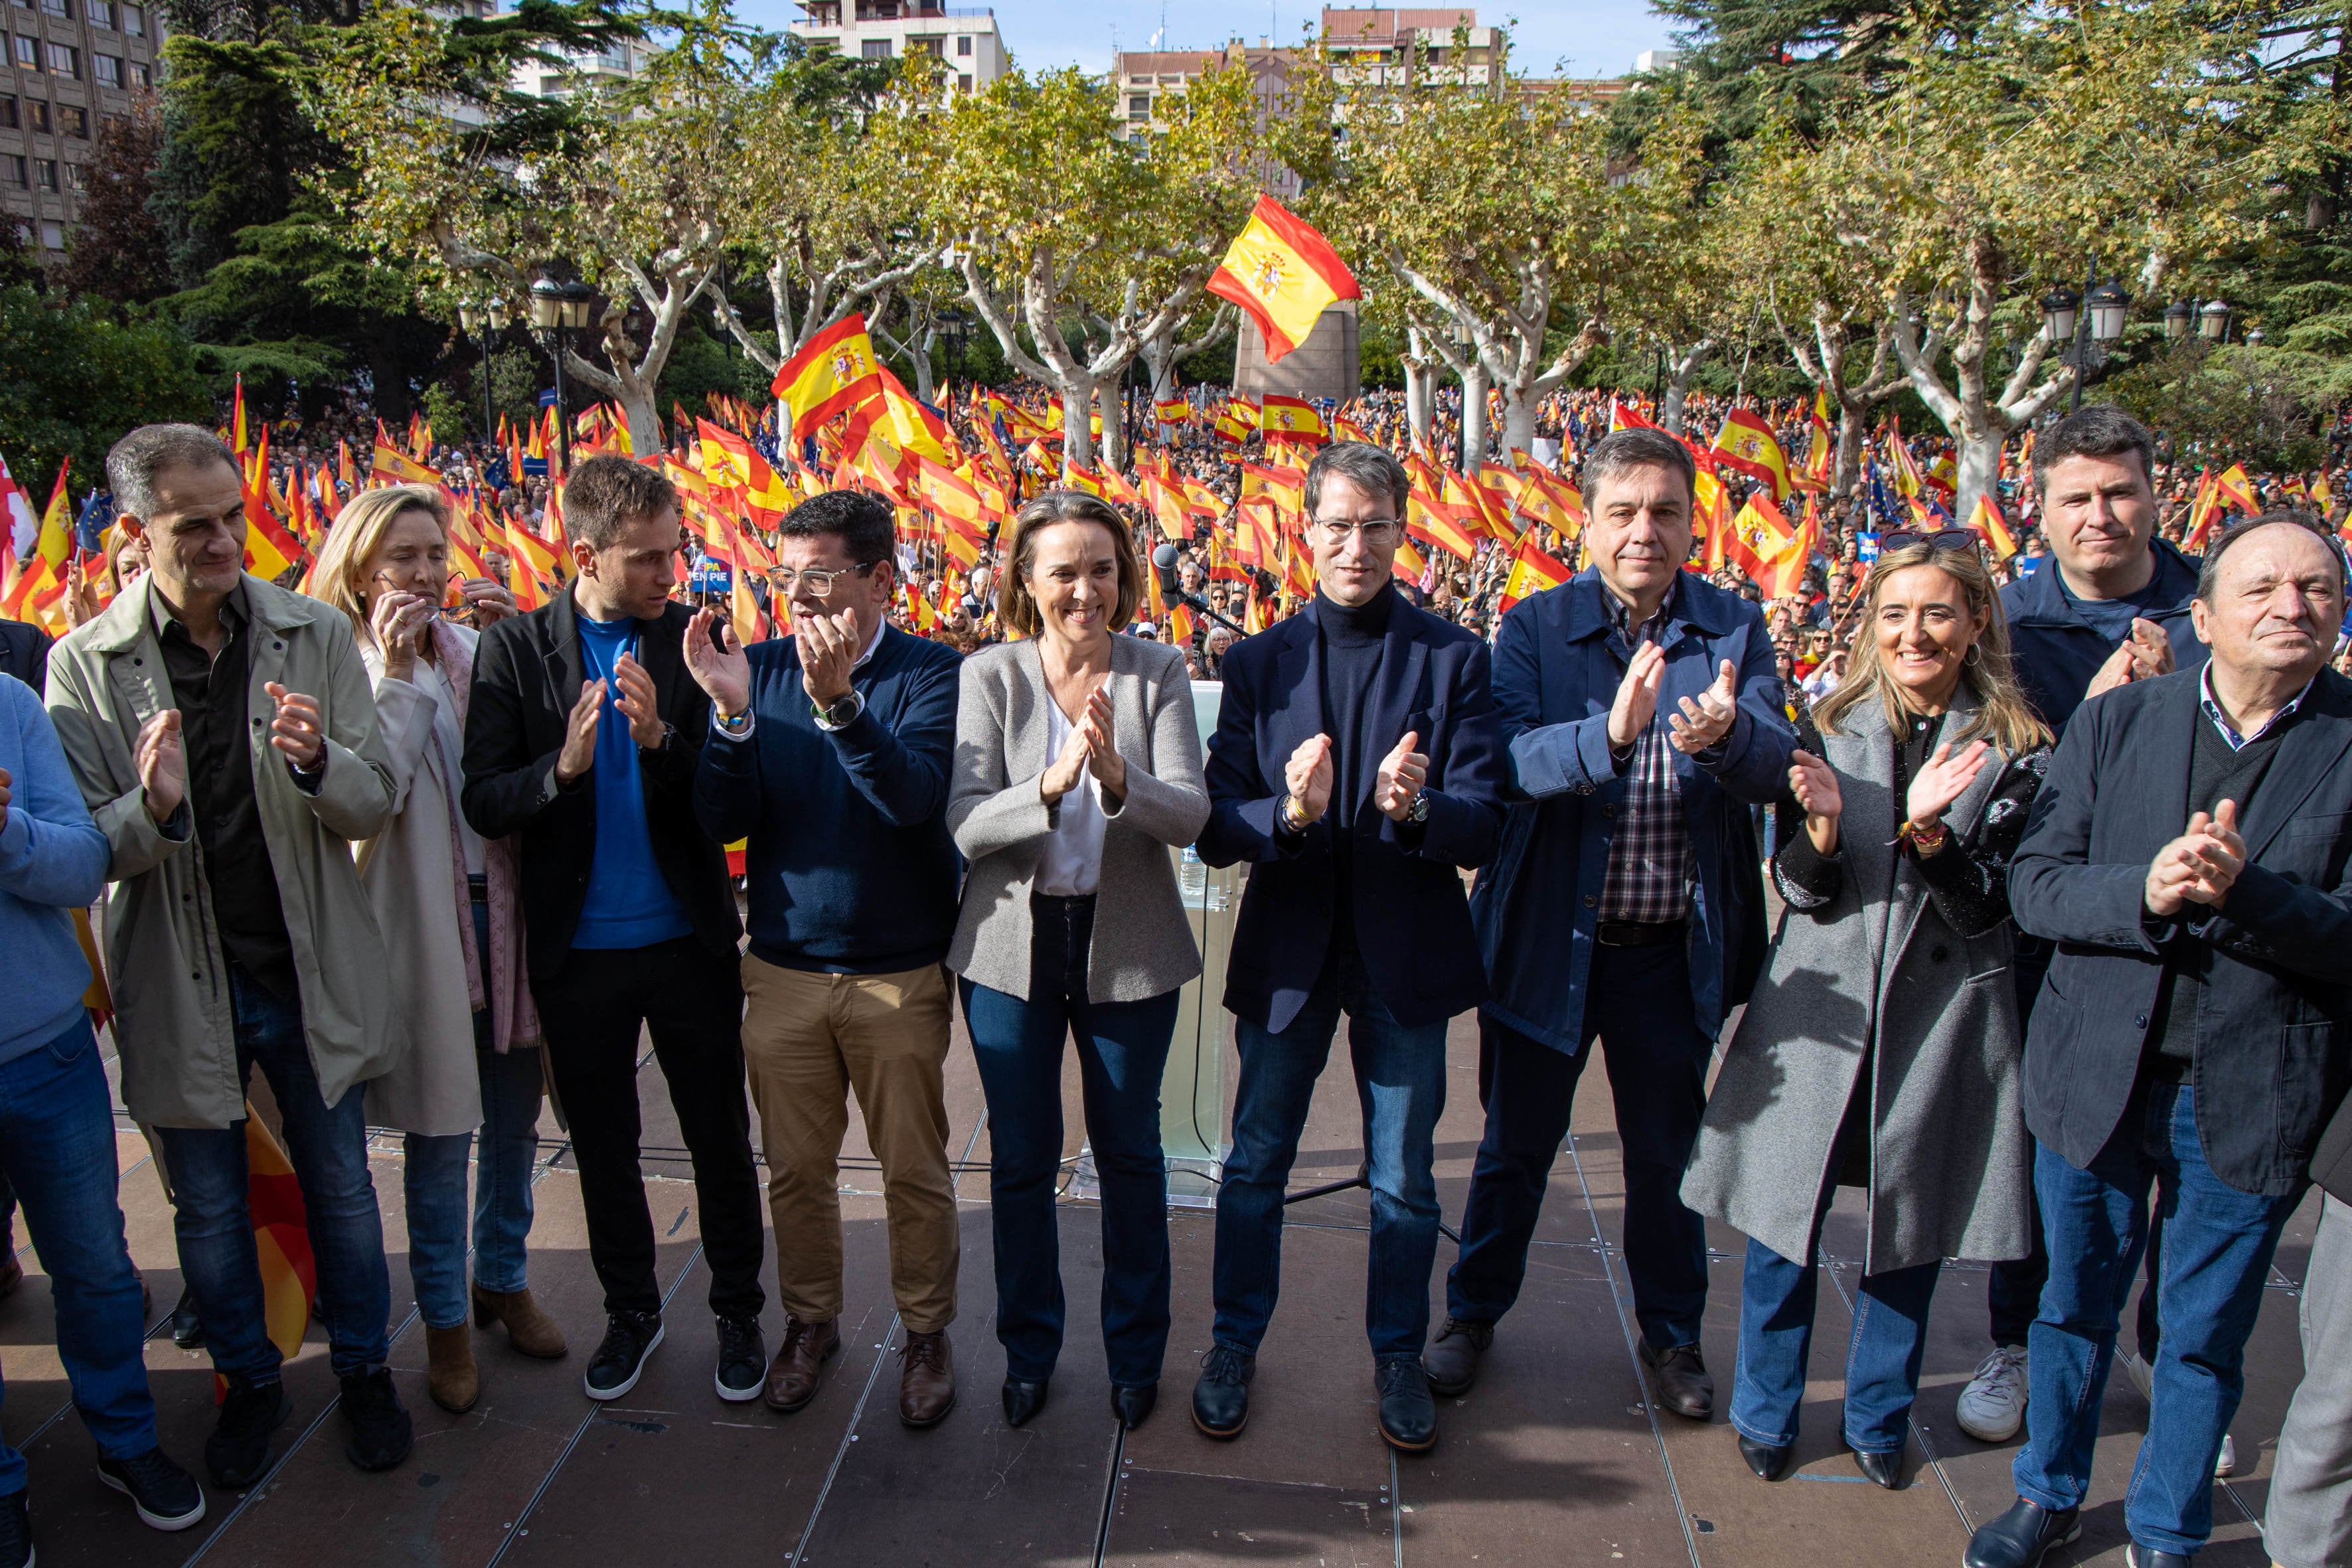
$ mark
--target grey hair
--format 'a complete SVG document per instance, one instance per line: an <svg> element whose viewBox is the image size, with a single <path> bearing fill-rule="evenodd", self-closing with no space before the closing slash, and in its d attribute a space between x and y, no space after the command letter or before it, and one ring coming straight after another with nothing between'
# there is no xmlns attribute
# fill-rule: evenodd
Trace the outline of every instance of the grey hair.
<svg viewBox="0 0 2352 1568"><path fill-rule="evenodd" d="M2305 531L2319 540L2337 572L2339 600L2347 592L2347 563L2344 551L2334 533L2311 512L2294 509L2278 509L2236 522L2223 531L2211 543L2200 560L2195 597L2211 605L2218 587L2221 560L2229 550L2253 531L2268 526L2283 525Z"/></svg>
<svg viewBox="0 0 2352 1568"><path fill-rule="evenodd" d="M2112 405L2092 405L2058 420L2037 438L2032 460L2037 491L2045 489L2048 471L2059 462L2073 457L2116 458L2127 452L2137 454L2143 480L2152 482L2153 437L2141 423Z"/></svg>
<svg viewBox="0 0 2352 1568"><path fill-rule="evenodd" d="M1601 482L1634 469L1665 468L1678 474L1685 482L1686 498L1695 505L1696 465L1687 447L1673 436L1657 429L1631 427L1611 433L1594 445L1584 459L1581 471L1582 489L1589 497L1597 491Z"/></svg>
<svg viewBox="0 0 2352 1568"><path fill-rule="evenodd" d="M105 460L106 475L118 513L135 517L143 523L152 517L158 504L154 480L166 469L181 467L199 468L217 462L242 475L242 470L233 451L215 433L193 424L169 423L141 426L121 437L110 449Z"/></svg>
<svg viewBox="0 0 2352 1568"><path fill-rule="evenodd" d="M1410 479L1402 464L1388 449L1362 442L1339 442L1325 447L1313 458L1306 472L1303 489L1304 510L1310 521L1318 514L1322 487L1333 476L1346 479L1370 495L1387 494L1401 520L1409 500Z"/></svg>

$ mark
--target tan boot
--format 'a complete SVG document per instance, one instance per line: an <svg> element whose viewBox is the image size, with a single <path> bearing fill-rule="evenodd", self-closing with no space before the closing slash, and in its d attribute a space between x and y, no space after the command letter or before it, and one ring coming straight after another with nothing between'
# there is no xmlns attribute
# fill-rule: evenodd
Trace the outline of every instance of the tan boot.
<svg viewBox="0 0 2352 1568"><path fill-rule="evenodd" d="M476 1325L486 1328L494 1322L505 1323L512 1348L522 1354L542 1359L562 1359L569 1349L562 1331L551 1317L539 1306L528 1289L513 1292L491 1292L476 1284L471 1289Z"/></svg>
<svg viewBox="0 0 2352 1568"><path fill-rule="evenodd" d="M428 1390L435 1403L453 1413L465 1413L476 1404L479 1391L478 1376L471 1347L469 1328L463 1323L448 1328L427 1327Z"/></svg>

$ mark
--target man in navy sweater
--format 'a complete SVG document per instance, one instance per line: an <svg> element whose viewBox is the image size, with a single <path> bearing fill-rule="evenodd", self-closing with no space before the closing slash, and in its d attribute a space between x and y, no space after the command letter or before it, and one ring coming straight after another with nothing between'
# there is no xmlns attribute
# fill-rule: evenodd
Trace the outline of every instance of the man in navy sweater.
<svg viewBox="0 0 2352 1568"><path fill-rule="evenodd" d="M740 965L748 1005L741 1038L766 1158L785 1338L768 1372L763 1397L777 1411L797 1411L816 1395L823 1363L838 1347L844 1278L836 1169L853 1084L872 1148L883 1169L895 1302L906 1330L899 1415L908 1426L932 1426L953 1407L954 1387L947 1330L954 1316L960 1246L942 1087L951 1009L944 961L956 922L961 865L945 821L961 660L951 649L887 626L895 583L892 512L865 491L833 491L807 500L783 520L772 584L795 635L743 649L712 610L699 612L687 635L688 667L714 710L695 785L695 808L707 835L722 844L746 839L751 946Z"/></svg>

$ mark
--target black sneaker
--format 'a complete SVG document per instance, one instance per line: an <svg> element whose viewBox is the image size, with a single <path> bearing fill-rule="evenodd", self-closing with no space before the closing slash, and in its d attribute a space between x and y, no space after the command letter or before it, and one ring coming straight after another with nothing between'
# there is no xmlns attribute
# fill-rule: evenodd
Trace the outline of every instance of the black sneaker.
<svg viewBox="0 0 2352 1568"><path fill-rule="evenodd" d="M345 1451L351 1461L362 1470L377 1471L392 1468L407 1458L413 1447L413 1420L400 1400L388 1368L380 1367L372 1372L344 1375L340 1379L341 1407L352 1431Z"/></svg>
<svg viewBox="0 0 2352 1568"><path fill-rule="evenodd" d="M240 1490L248 1487L267 1470L269 1460L269 1436L290 1414L290 1401L278 1379L257 1384L232 1378L205 1449L206 1463L215 1485L225 1489Z"/></svg>
<svg viewBox="0 0 2352 1568"><path fill-rule="evenodd" d="M100 1456L96 1465L100 1480L105 1485L130 1497L142 1523L161 1531L177 1531L195 1524L205 1517L207 1506L201 1487L190 1473L163 1454L159 1447L129 1459L116 1460Z"/></svg>
<svg viewBox="0 0 2352 1568"><path fill-rule="evenodd" d="M715 1379L716 1391L722 1400L731 1403L745 1403L759 1397L763 1391L767 1362L763 1338L756 1317L718 1314L719 1353Z"/></svg>
<svg viewBox="0 0 2352 1568"><path fill-rule="evenodd" d="M26 1490L20 1489L0 1499L0 1568L31 1568L35 1556Z"/></svg>
<svg viewBox="0 0 2352 1568"><path fill-rule="evenodd" d="M587 1396L597 1401L612 1400L626 1394L635 1386L652 1351L663 1342L665 1330L658 1311L608 1311L608 1328L587 1369L583 1382Z"/></svg>

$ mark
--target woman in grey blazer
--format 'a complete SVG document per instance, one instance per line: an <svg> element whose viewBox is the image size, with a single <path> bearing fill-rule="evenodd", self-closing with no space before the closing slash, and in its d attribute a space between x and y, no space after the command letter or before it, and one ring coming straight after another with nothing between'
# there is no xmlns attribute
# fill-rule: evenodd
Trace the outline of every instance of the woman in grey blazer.
<svg viewBox="0 0 2352 1568"><path fill-rule="evenodd" d="M1019 1427L1043 1408L1065 1330L1055 1201L1062 1145L1061 1059L1065 1037L1077 1038L1086 1121L1102 1194L1102 1321L1116 1415L1131 1430L1151 1412L1170 1325L1171 1269L1159 1091L1183 984L1202 970L1168 848L1192 843L1210 814L1190 683L1179 649L1116 634L1131 620L1145 585L1129 528L1094 495L1053 489L1024 505L1009 531L998 595L1000 624L1021 640L981 649L963 662L949 825L970 867L948 967L956 973L990 1114L998 1336L1008 1356L1003 1399L1008 1423Z"/></svg>
<svg viewBox="0 0 2352 1568"><path fill-rule="evenodd" d="M1968 530L1891 535L1868 584L1848 675L1801 729L1771 869L1788 907L1762 977L1726 1052L1681 1191L1686 1205L1747 1233L1738 1357L1730 1415L1743 1458L1761 1479L1777 1480L1792 1458L1814 1312L1822 1224L1839 1184L1864 1189L1864 1253L1844 1382L1843 1436L1865 1478L1889 1489L1899 1485L1908 1413L1916 1395L1928 1306L1944 1257L2009 1259L2028 1250L2030 1145L2021 1108L2020 1037L2011 963L2006 864L2020 842L2047 755L2048 734L2012 679L1994 585Z"/></svg>

